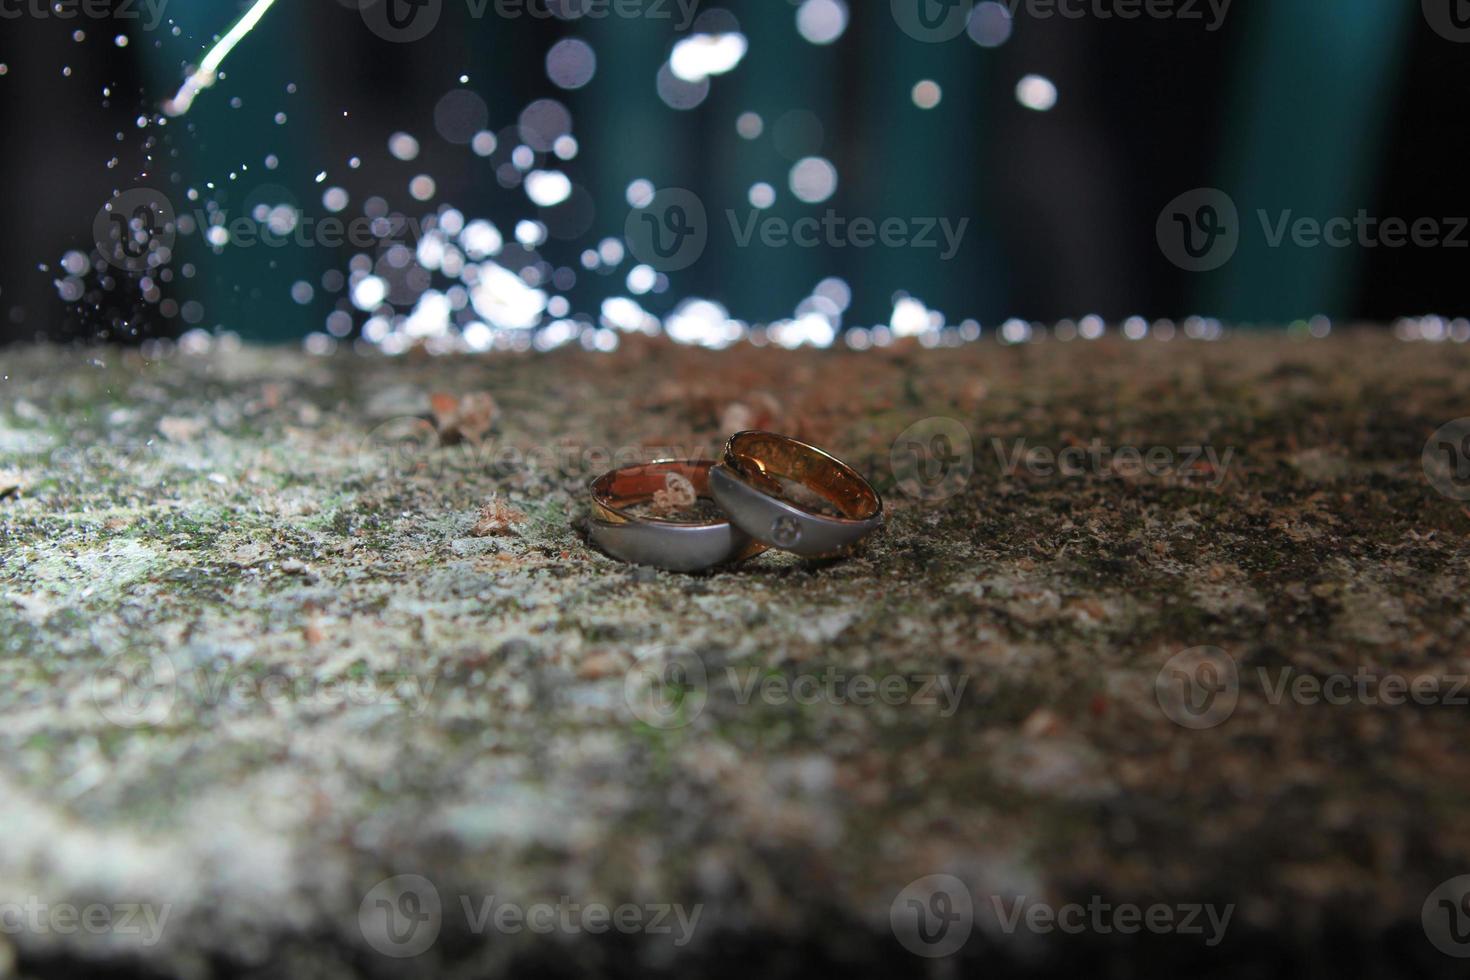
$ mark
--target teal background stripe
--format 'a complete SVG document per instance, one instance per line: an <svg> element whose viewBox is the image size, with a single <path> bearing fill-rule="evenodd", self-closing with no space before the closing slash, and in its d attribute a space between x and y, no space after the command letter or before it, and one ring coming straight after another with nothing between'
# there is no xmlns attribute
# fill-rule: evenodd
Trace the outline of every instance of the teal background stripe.
<svg viewBox="0 0 1470 980"><path fill-rule="evenodd" d="M1265 208L1273 222L1285 211L1322 220L1374 210L1373 188L1382 158L1385 133L1400 68L1421 6L1408 0L1293 0L1238 7L1233 15L1248 18L1240 29L1245 44L1235 68L1233 105L1223 133L1219 187L1234 197L1243 223L1240 248L1229 264L1203 281L1199 296L1201 311L1235 321L1276 321L1319 314L1343 315L1352 305L1360 249L1270 247L1257 212Z"/></svg>

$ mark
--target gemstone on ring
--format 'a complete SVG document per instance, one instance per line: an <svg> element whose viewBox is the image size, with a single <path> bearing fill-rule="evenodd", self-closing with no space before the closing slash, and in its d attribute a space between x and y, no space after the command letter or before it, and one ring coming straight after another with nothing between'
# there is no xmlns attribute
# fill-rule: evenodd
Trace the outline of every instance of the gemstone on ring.
<svg viewBox="0 0 1470 980"><path fill-rule="evenodd" d="M782 548L789 548L799 543L801 535L801 527L793 517L783 515L773 521L771 527L771 539L774 544Z"/></svg>

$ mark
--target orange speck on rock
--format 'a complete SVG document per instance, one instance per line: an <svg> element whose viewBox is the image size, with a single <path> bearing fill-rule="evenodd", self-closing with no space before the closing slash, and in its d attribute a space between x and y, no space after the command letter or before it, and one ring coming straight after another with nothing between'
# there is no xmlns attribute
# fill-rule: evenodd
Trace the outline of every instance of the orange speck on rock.
<svg viewBox="0 0 1470 980"><path fill-rule="evenodd" d="M524 513L505 503L493 495L482 508L477 522L471 530L471 535L475 537L499 536L516 533L515 526L525 521L526 517Z"/></svg>
<svg viewBox="0 0 1470 980"><path fill-rule="evenodd" d="M593 655L585 660L579 667L577 672L579 678L593 680L600 679L621 673L623 669L621 660L616 655L605 653Z"/></svg>
<svg viewBox="0 0 1470 980"><path fill-rule="evenodd" d="M1032 737L1042 737L1058 734L1064 726L1060 717L1054 712L1046 708L1040 708L1032 712L1022 724L1021 730L1024 735Z"/></svg>
<svg viewBox="0 0 1470 980"><path fill-rule="evenodd" d="M444 445L455 444L463 440L478 443L491 431L499 415L499 408L493 397L487 392L474 392L457 397L449 393L437 392L430 395L430 404L438 434Z"/></svg>

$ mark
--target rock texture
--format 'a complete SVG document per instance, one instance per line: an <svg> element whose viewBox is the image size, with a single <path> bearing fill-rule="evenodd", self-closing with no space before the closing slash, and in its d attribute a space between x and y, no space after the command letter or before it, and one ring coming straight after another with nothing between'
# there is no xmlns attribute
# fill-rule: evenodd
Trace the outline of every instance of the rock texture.
<svg viewBox="0 0 1470 980"><path fill-rule="evenodd" d="M399 975L795 973L824 962L871 974L1089 971L1135 975L1249 971L1459 975L1425 928L1436 887L1470 871L1470 644L1466 640L1470 510L1425 440L1470 409L1470 351L1363 334L1318 341L1238 336L1218 343L1105 341L861 352L699 351L631 337L618 352L391 359L214 344L208 351L3 349L0 367L0 909L137 905L165 916L156 930L72 929L0 916L0 975ZM780 429L826 446L867 472L888 498L889 526L849 560L813 565L774 555L703 577L625 567L586 544L584 485L612 460L712 453L734 426ZM1006 926L1016 902L1231 907L1223 942L1192 934ZM973 906L973 933L949 959L916 957L901 925L904 889L930 875L952 875ZM490 898L499 905L674 907L699 916L690 933L559 924L547 932L475 916ZM427 949L402 960L374 924L426 908L402 889L423 879L440 902Z"/></svg>

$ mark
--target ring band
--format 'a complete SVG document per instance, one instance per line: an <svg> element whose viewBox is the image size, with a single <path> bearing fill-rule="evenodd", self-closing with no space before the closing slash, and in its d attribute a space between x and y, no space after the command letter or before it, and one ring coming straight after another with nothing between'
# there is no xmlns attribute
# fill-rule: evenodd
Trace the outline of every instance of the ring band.
<svg viewBox="0 0 1470 980"><path fill-rule="evenodd" d="M760 542L809 558L824 558L844 555L883 524L882 500L876 491L855 469L819 449L790 438L769 432L747 431L732 436L725 448L723 459L709 473L709 487L713 497L736 527ZM773 475L797 482L833 506L841 517L824 516L786 500L780 483Z"/></svg>
<svg viewBox="0 0 1470 980"><path fill-rule="evenodd" d="M751 557L767 549L728 521L690 523L635 516L625 509L654 499L655 494L670 488L681 478L688 481L697 497L711 499L710 476L713 460L680 461L664 460L615 469L594 480L590 487L595 515L589 522L589 534L593 541L611 556L627 562L681 572L700 571Z"/></svg>

